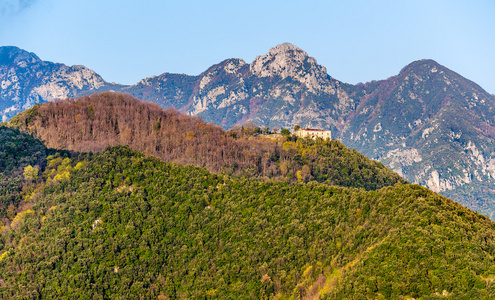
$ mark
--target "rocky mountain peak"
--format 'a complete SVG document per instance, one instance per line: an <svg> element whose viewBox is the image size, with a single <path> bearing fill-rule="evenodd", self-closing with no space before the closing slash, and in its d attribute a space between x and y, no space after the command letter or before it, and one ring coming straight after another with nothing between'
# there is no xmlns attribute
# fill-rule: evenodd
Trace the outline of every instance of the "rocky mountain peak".
<svg viewBox="0 0 495 300"><path fill-rule="evenodd" d="M252 73L260 77L279 76L285 78L289 76L293 76L305 69L310 69L316 65L316 61L314 58L310 58L305 51L289 43L284 43L270 49L267 55L257 56L250 66Z"/></svg>
<svg viewBox="0 0 495 300"><path fill-rule="evenodd" d="M465 78L459 74L431 59L422 59L411 63L402 69L399 76L405 80L413 80L416 86L420 83L427 84L431 90L431 88L435 88L439 90L444 89L446 91L453 92L461 86L463 90L465 90L464 94L462 98L473 98L473 101L484 103L483 99L493 97L481 87L475 83Z"/></svg>
<svg viewBox="0 0 495 300"><path fill-rule="evenodd" d="M296 54L296 56L299 55L301 59L308 57L307 53L305 51L298 47L290 43L284 43L276 46L270 49L269 50L269 54L274 56L279 55Z"/></svg>
<svg viewBox="0 0 495 300"><path fill-rule="evenodd" d="M0 47L0 65L15 65L26 68L27 64L39 62L41 61L38 56L33 53L23 50L17 47L11 46Z"/></svg>
<svg viewBox="0 0 495 300"><path fill-rule="evenodd" d="M202 91L209 85L213 82L221 79L219 78L230 77L241 77L241 72L240 74L242 68L247 65L245 61L241 59L237 58L233 58L225 60L218 64L214 65L200 75L201 80L200 81L200 91Z"/></svg>
<svg viewBox="0 0 495 300"><path fill-rule="evenodd" d="M270 49L268 54L256 57L254 61L250 64L250 69L253 74L259 77L279 76L283 79L290 77L304 84L312 91L321 91L328 81L328 76L326 68L317 64L317 60L310 56L303 50L290 43L284 43Z"/></svg>
<svg viewBox="0 0 495 300"><path fill-rule="evenodd" d="M208 74L219 73L234 74L238 72L242 67L246 65L246 63L244 60L237 58L230 58L232 59L227 59L223 61L218 64L213 65L200 75L201 76L207 76Z"/></svg>
<svg viewBox="0 0 495 300"><path fill-rule="evenodd" d="M43 61L36 55L16 47L0 47L0 119L4 121L9 117L13 116L18 111L30 108L35 104L44 101L51 101L76 96L82 91L91 91L105 86L106 82L97 74L92 70L80 65L68 66L51 62Z"/></svg>
<svg viewBox="0 0 495 300"><path fill-rule="evenodd" d="M422 59L413 62L406 66L400 71L400 75L414 74L418 75L436 73L440 72L444 72L448 69L441 65L437 62L431 59Z"/></svg>

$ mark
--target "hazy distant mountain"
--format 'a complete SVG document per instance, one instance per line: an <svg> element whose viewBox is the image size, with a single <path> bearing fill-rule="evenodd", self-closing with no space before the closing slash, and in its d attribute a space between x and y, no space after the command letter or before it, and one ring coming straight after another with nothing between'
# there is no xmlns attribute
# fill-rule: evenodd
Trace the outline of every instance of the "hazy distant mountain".
<svg viewBox="0 0 495 300"><path fill-rule="evenodd" d="M211 67L198 76L164 74L144 79L132 86L110 85L94 72L83 67L72 67L40 61L35 55L13 47L0 47L0 111L7 117L38 102L90 93L94 91L112 90L129 93L140 99L154 102L164 107L174 107L184 112L202 117L207 122L213 122L226 128L251 120L261 126L292 128L296 125L329 129L334 132L333 136L370 157L381 161L410 181L425 185L491 217L495 217L495 141L494 114L495 98L474 83L431 60L416 61L407 66L398 75L385 80L356 85L345 84L329 76L326 69L304 51L291 44L283 44L270 49L267 55L258 56L250 65L240 59L229 59Z"/></svg>

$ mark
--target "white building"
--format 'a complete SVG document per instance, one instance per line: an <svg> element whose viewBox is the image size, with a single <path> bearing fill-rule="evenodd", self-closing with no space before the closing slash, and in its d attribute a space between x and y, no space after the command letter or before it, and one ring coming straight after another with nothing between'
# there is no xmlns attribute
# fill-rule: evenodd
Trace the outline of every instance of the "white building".
<svg viewBox="0 0 495 300"><path fill-rule="evenodd" d="M303 129L297 130L294 134L300 137L304 137L309 136L313 138L314 139L317 137L322 137L320 138L327 139L327 138L331 139L331 131L327 130L313 129L306 128L308 129Z"/></svg>

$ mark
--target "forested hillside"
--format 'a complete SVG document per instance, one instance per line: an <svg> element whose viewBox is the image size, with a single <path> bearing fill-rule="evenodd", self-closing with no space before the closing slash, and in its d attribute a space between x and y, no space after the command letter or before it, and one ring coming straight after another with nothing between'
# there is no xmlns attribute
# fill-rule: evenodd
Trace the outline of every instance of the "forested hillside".
<svg viewBox="0 0 495 300"><path fill-rule="evenodd" d="M0 125L0 228L10 219L14 218L22 197L21 195L23 190L29 183L36 182L40 173L45 167L48 151L42 142L25 133Z"/></svg>
<svg viewBox="0 0 495 300"><path fill-rule="evenodd" d="M38 105L33 108L18 115L10 121L10 126L33 134L44 142L48 147L83 152L99 152L109 146L128 145L133 149L161 158L162 160L205 167L212 172L239 177L270 178L293 182L314 180L334 185L361 187L370 190L405 182L402 178L385 167L381 163L370 160L356 151L350 150L337 141L330 141L290 138L271 139L253 135L252 130L225 131L221 127L206 123L198 117L188 116L172 109L163 110L155 104L140 101L127 94L106 92L75 99L70 99Z"/></svg>
<svg viewBox="0 0 495 300"><path fill-rule="evenodd" d="M47 166L42 176L44 183L25 200L33 206L18 216L12 226L4 228L0 237L0 292L3 298L190 299L315 299L319 296L330 299L491 299L495 295L494 238L494 224L487 218L417 185L400 184L375 191L330 186L314 182L294 184L270 181L262 181L213 174L202 168L167 163L120 146L96 154L65 157L54 155L47 158Z"/></svg>

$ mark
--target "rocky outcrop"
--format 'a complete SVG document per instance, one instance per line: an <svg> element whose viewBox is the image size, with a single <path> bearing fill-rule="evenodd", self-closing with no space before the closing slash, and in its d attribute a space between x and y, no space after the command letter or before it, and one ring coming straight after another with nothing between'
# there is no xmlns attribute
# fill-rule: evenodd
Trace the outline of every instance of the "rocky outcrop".
<svg viewBox="0 0 495 300"><path fill-rule="evenodd" d="M83 66L75 66L69 67L61 64L54 73L49 74L41 80L41 84L33 88L34 91L46 101L53 101L57 99L64 99L72 96L82 90L95 90L103 87L106 83L100 76L93 71Z"/></svg>
<svg viewBox="0 0 495 300"><path fill-rule="evenodd" d="M268 54L261 56L257 56L254 61L250 64L250 70L254 75L262 78L267 77L279 76L283 79L290 77L294 80L303 84L310 92L315 93L322 92L328 94L336 93L330 83L326 68L324 66L318 65L316 59L309 57L307 53L301 49L289 43L284 43L269 50Z"/></svg>
<svg viewBox="0 0 495 300"><path fill-rule="evenodd" d="M32 106L37 103L76 96L80 93L99 89L107 84L97 73L83 66L69 66L42 61L34 54L15 47L0 47L0 115L3 121L15 114Z"/></svg>

